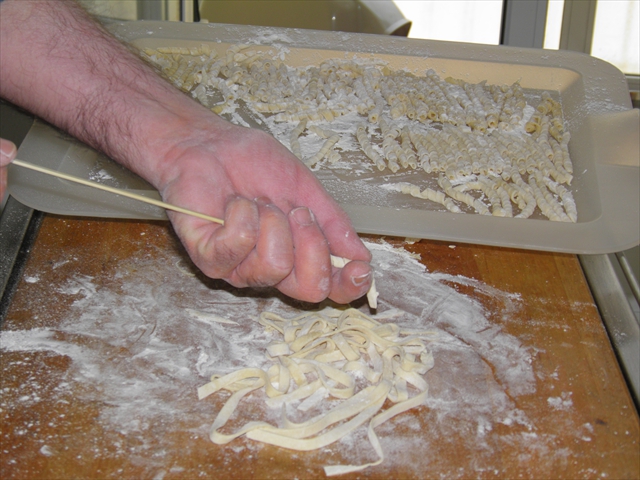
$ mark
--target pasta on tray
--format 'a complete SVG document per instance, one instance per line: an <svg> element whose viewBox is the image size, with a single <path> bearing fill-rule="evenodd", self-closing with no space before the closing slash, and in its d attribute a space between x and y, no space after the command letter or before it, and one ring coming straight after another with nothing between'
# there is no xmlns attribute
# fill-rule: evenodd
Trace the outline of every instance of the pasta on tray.
<svg viewBox="0 0 640 480"><path fill-rule="evenodd" d="M431 69L420 75L389 68L383 61L372 59L327 59L316 66L290 67L271 48L254 45L233 45L222 54L204 44L196 48L170 47L144 50L140 53L177 86L217 113L233 110L240 100L255 112L292 125L289 143L290 150L310 167L325 161L330 165L341 158L337 146L341 135L353 136L367 161L380 171L400 172L421 169L426 175L423 185L404 182L390 183L386 188L443 205L450 212L474 211L479 214L507 217L527 218L537 212L554 221L577 222L577 208L569 187L574 176L568 145L571 135L565 130L561 105L546 91L536 96L537 106L528 105L524 90L517 81L512 85L487 85L485 81L475 84L452 78L441 78ZM299 142L304 133L321 137L325 141L316 153L303 158ZM357 114L360 119L353 132L341 132L332 127L332 122L347 114ZM427 185L429 179L436 180L439 189L431 183Z"/></svg>

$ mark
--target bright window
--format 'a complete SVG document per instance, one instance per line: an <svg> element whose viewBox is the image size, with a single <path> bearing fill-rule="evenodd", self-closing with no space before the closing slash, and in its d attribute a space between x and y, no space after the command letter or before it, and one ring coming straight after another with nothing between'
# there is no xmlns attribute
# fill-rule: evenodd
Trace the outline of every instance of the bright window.
<svg viewBox="0 0 640 480"><path fill-rule="evenodd" d="M547 15L543 48L548 49L559 49L562 25L564 4L564 0L549 0L547 8Z"/></svg>
<svg viewBox="0 0 640 480"><path fill-rule="evenodd" d="M640 0L599 0L596 6L596 12L591 52L593 56L603 59L611 63L627 74L640 74Z"/></svg>
<svg viewBox="0 0 640 480"><path fill-rule="evenodd" d="M409 38L416 38L499 45L503 3L502 0L471 0L437 1L395 0L394 2L406 18L412 21L412 26L409 34Z"/></svg>

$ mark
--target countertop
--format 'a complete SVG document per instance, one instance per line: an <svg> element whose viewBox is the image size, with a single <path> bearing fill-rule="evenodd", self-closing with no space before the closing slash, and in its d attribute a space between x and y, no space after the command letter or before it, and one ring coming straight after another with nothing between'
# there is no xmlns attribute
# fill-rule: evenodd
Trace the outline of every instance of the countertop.
<svg viewBox="0 0 640 480"><path fill-rule="evenodd" d="M193 268L167 223L95 220L45 215L2 325L0 468L3 478L185 478L234 476L238 478L323 478L323 465L375 460L363 431L317 452L298 452L257 444L242 437L222 447L209 441L207 431L226 395L198 401L196 391L213 372L237 369L262 357L259 346L270 338L251 317L258 311L275 308L293 311L307 306L289 303L271 291L245 292L202 277ZM386 457L382 465L342 478L640 478L640 421L577 257L572 255L427 241L408 243L400 239L371 237L381 294L381 311L402 312L394 321L438 332L430 345L436 366L425 375L430 387L428 401L376 428ZM238 326L202 322L187 313L189 308L233 319ZM277 421L278 414L251 407L247 412Z"/></svg>

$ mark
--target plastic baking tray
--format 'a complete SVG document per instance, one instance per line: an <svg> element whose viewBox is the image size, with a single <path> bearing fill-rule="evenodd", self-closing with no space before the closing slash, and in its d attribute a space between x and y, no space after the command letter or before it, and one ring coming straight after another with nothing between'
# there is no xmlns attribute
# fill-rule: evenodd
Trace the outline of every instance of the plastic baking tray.
<svg viewBox="0 0 640 480"><path fill-rule="evenodd" d="M441 77L450 76L472 82L510 84L518 80L526 91L548 90L561 101L571 140L569 147L574 166L572 189L579 215L577 223L553 222L543 218L516 219L470 214L456 214L438 210L438 205L380 188L385 183L402 181L421 172L409 172L407 178L395 178L384 172L358 169L356 161L352 169L318 168L315 173L348 213L359 232L582 254L607 253L627 249L640 243L640 115L632 108L625 76L609 63L581 53L409 39L378 35L214 24L191 24L167 22L124 22L110 25L110 29L123 40L139 47L196 46L207 43L223 52L230 44L245 43L277 47L288 65L295 66L317 64L327 58L373 57L382 59L393 67L418 72L433 68ZM55 214L147 219L167 218L161 209L13 166L9 173L9 191L16 199L31 207ZM18 158L67 173L99 181L155 198L160 196L149 184L108 159L41 122L36 122L19 151ZM265 124L241 113L241 118L252 126L266 128Z"/></svg>

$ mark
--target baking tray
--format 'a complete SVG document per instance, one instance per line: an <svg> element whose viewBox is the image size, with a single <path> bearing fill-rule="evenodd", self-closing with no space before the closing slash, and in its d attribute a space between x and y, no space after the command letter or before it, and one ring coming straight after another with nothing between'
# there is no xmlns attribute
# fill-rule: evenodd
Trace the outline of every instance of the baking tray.
<svg viewBox="0 0 640 480"><path fill-rule="evenodd" d="M432 67L441 77L450 76L474 83L485 80L490 84L510 84L518 81L526 91L550 91L562 103L566 127L572 133L569 148L574 167L572 190L578 210L578 221L574 223L553 222L543 218L515 219L472 214L456 214L439 210L437 205L378 187L386 182L402 181L382 172L321 168L315 171L322 182L348 213L359 232L582 254L611 253L640 244L640 115L632 107L625 77L618 69L603 61L581 53L409 39L377 35L215 24L194 24L143 21L110 24L109 28L120 38L139 47L198 46L205 42L223 52L230 44L245 43L278 47L286 63L292 66L316 64L327 58L375 57L388 62L391 67L419 72ZM12 166L9 172L9 191L15 198L31 207L55 214L146 219L167 218L161 209ZM36 122L17 154L19 158L67 173L98 181L158 199L158 193L146 182L93 150L68 138L43 122ZM260 121L241 115L241 120L259 128L267 128Z"/></svg>

